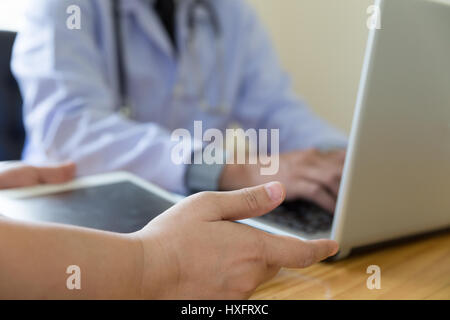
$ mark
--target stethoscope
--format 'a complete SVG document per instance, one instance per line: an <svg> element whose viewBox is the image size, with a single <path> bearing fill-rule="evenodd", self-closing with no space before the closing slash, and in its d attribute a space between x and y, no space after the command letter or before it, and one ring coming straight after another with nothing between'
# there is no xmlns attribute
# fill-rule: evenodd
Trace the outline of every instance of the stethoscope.
<svg viewBox="0 0 450 320"><path fill-rule="evenodd" d="M186 47L189 59L191 59L192 64L191 73L188 68L182 67L180 73L178 82L175 86L173 92L174 100L182 102L184 96L188 94L186 87L189 80L193 81L197 89L195 94L200 109L205 112L220 115L226 115L230 112L225 101L224 57L224 49L222 31L218 15L210 0L192 0L189 4L187 10L187 20L188 35ZM195 49L195 41L198 33L197 12L198 9L203 9L207 14L214 36L216 61L215 68L217 72L218 86L218 105L212 105L208 103L207 92L208 81L206 73L203 80L199 70L202 70L202 66ZM121 114L127 117L131 117L131 101L130 103L126 79L126 71L124 59L122 31L120 15L120 0L113 0L113 15L117 65L118 83L120 99L119 110Z"/></svg>

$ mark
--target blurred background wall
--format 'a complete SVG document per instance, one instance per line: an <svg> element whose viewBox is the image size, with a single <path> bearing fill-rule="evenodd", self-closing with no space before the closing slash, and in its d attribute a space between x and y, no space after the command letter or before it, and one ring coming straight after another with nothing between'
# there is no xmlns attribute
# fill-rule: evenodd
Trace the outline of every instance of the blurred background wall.
<svg viewBox="0 0 450 320"><path fill-rule="evenodd" d="M266 26L278 51L282 64L291 75L296 90L316 112L338 127L349 133L354 108L368 32L367 23L369 16L366 10L372 4L374 0L247 0L255 7Z"/></svg>
<svg viewBox="0 0 450 320"><path fill-rule="evenodd" d="M0 30L17 31L21 26L23 22L22 18L26 3L26 2L30 0L0 0Z"/></svg>

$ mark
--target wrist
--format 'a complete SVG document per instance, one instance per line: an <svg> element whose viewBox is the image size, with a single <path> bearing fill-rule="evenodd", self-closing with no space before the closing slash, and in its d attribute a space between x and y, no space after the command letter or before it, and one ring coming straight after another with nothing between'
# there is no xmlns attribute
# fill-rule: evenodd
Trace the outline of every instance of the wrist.
<svg viewBox="0 0 450 320"><path fill-rule="evenodd" d="M143 293L143 281L145 268L145 264L144 249L143 244L140 238L136 233L129 234L123 235L124 239L127 244L128 250L130 257L132 266L128 282L128 286L130 290L130 299L143 299L146 297Z"/></svg>
<svg viewBox="0 0 450 320"><path fill-rule="evenodd" d="M174 270L173 266L177 264L172 262L171 252L164 247L162 242L154 232L150 232L149 227L145 228L130 235L139 247L139 253L137 274L140 274L138 282L136 286L138 290L138 299L148 299L146 300L162 299L170 296L171 289L176 285L176 281L179 270Z"/></svg>

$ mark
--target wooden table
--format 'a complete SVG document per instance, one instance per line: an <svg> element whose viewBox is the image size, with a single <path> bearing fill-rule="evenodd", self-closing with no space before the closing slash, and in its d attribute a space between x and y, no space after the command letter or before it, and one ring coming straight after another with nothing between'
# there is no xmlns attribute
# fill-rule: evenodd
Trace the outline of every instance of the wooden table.
<svg viewBox="0 0 450 320"><path fill-rule="evenodd" d="M450 300L450 231L439 235L429 236L422 239L383 248L357 255L341 261L321 263L302 270L283 269L275 278L259 287L251 299L443 299ZM368 290L366 282L369 276L366 272L369 265L378 265L381 270L381 289Z"/></svg>

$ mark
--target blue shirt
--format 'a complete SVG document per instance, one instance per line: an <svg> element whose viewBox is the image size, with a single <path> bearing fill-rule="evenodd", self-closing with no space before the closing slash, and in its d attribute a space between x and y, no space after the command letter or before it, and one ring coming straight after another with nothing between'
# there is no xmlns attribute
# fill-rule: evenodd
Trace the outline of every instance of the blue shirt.
<svg viewBox="0 0 450 320"><path fill-rule="evenodd" d="M171 150L177 142L171 141L170 134L174 129L185 128L192 131L195 120L202 120L204 129L213 128L224 130L231 124L237 122L245 129L252 128L280 129L280 152L313 147L345 147L345 136L314 115L294 93L289 79L281 67L267 35L253 10L242 0L210 0L218 15L221 28L223 56L219 64L216 37L205 10L196 10L195 58L188 49L189 30L187 26L188 6L192 0L180 0L176 17L176 37L178 53L174 49L167 34L154 11L150 10L148 0L121 0L124 52L129 98L132 108L130 117L126 118L118 112L118 88L117 65L110 0L32 0L28 9L25 27L18 36L13 53L12 67L21 89L24 100L25 124L28 136L27 145L23 156L25 161L35 164L71 160L77 163L79 175L85 175L115 170L128 170L171 191L182 193L187 191L184 181L187 165L175 165L171 160ZM69 15L66 11L71 4L81 7L81 29L68 29L65 23ZM225 105L227 110L226 114L204 111L198 98L199 84L204 84L203 96L209 106Z"/></svg>

